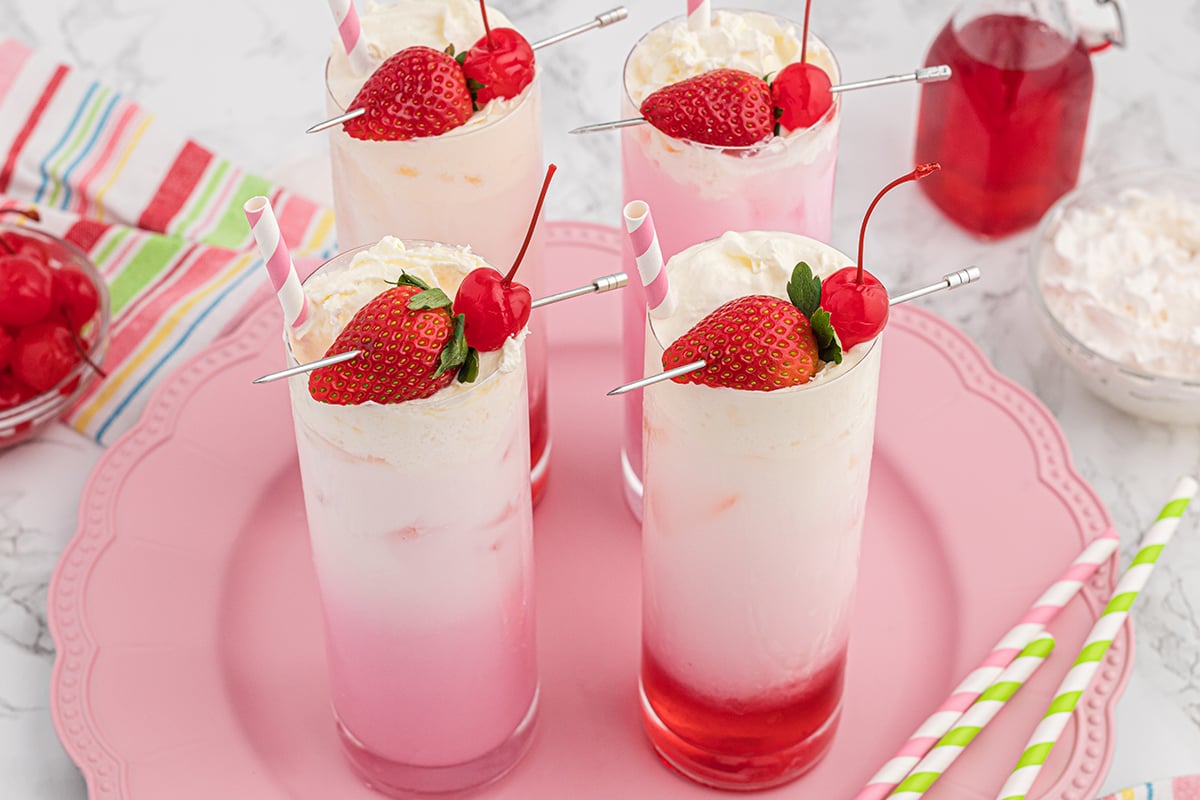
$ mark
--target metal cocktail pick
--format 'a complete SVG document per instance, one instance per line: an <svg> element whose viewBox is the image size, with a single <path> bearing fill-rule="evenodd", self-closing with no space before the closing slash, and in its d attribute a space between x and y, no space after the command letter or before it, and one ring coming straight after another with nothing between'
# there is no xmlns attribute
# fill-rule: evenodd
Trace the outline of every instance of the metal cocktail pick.
<svg viewBox="0 0 1200 800"><path fill-rule="evenodd" d="M971 266L947 275L936 283L889 298L889 306L900 304L940 291L952 289L975 282L981 277L979 267ZM655 374L618 387L608 392L607 395L611 396L623 394L703 369L708 363L701 359L664 372Z"/></svg>
<svg viewBox="0 0 1200 800"><path fill-rule="evenodd" d="M908 82L926 83L943 81L949 79L953 73L949 65L938 65L919 69L913 72L904 73L872 79L835 85L830 88L830 93L837 93ZM641 125L647 122L643 116L621 120L587 125L571 130L570 134L587 134Z"/></svg>
<svg viewBox="0 0 1200 800"><path fill-rule="evenodd" d="M587 294L608 292L626 286L628 282L628 276L624 271L596 278L589 284L534 300L531 304L531 310ZM360 350L352 350L265 375L253 380L253 384L263 384L305 373L323 367L342 363L353 359L360 355Z"/></svg>
<svg viewBox="0 0 1200 800"><path fill-rule="evenodd" d="M596 15L592 20L531 44L531 48L536 51L544 47L550 46L589 31L605 27L627 18L629 12L623 5ZM356 118L365 113L366 108L357 108L307 128L306 133L317 133Z"/></svg>

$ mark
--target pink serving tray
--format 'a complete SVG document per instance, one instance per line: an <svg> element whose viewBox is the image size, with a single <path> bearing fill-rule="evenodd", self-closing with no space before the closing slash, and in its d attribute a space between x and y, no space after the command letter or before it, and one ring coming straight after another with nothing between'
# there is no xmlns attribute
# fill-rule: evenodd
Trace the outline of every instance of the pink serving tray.
<svg viewBox="0 0 1200 800"><path fill-rule="evenodd" d="M78 531L58 565L50 590L49 618L57 649L51 707L59 736L86 776L91 800L371 798L344 767L330 716L315 584L312 573L285 385L251 386L251 378L281 366L280 313L270 302L255 309L242 326L179 369L161 386L139 425L111 447L91 477L82 502ZM814 772L765 796L838 800L852 796L1083 546L1109 525L1105 509L1072 468L1063 437L1048 412L1029 394L995 373L965 336L927 312L899 307L886 334L877 441L843 721L831 754ZM636 683L639 651L639 535L622 499L618 456L621 404L604 393L619 382L619 298L614 294L553 306L535 333L551 336L552 477L546 499L536 513L543 716L531 754L505 779L480 793L483 798L688 798L717 795L662 768L640 730ZM992 800L1112 587L1116 565L1109 564L1053 626L1060 651L927 797L931 800ZM1120 636L1031 796L1058 800L1094 797L1112 752L1112 708L1131 667L1128 631ZM567 288L621 268L618 231L600 226L562 223L550 227L553 288Z"/></svg>

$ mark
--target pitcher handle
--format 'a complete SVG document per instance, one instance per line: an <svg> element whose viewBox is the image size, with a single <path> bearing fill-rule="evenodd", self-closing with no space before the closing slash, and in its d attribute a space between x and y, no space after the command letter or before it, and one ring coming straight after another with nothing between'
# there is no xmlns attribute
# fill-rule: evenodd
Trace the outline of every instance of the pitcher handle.
<svg viewBox="0 0 1200 800"><path fill-rule="evenodd" d="M1106 50L1111 46L1125 48L1127 41L1125 19L1122 8L1117 0L1096 0L1097 6L1111 5L1117 19L1117 28L1115 34L1107 31L1104 35L1104 42L1089 48L1091 53L1097 53Z"/></svg>

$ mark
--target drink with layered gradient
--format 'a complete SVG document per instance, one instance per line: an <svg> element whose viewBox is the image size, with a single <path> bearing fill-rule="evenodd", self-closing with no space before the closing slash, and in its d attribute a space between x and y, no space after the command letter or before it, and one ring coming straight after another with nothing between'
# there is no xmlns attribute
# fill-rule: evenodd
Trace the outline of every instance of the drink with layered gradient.
<svg viewBox="0 0 1200 800"><path fill-rule="evenodd" d="M510 769L528 748L536 714L538 690L533 596L532 527L523 332L497 350L479 354L478 376L471 383L454 380L425 398L393 403L334 404L316 399L304 379L291 381L292 406L313 557L321 593L333 710L343 747L355 772L372 787L389 794L454 791L488 782ZM304 364L321 357L360 310L405 273L452 297L465 275L487 263L467 248L386 238L377 245L342 254L320 268L304 285L312 320L288 339L290 359Z"/></svg>
<svg viewBox="0 0 1200 800"><path fill-rule="evenodd" d="M665 381L644 390L643 645L641 684L645 728L664 761L695 781L724 789L759 789L781 784L809 770L827 751L837 725L871 461L881 346L874 338L847 349L840 363L820 362L807 382L763 392ZM821 278L851 263L849 257L811 238L779 232L730 233L679 252L665 267L676 306L669 318L654 319L646 337L645 375L662 370L664 351L726 301L755 295L788 298L785 288L796 264L803 261Z"/></svg>
<svg viewBox="0 0 1200 800"><path fill-rule="evenodd" d="M626 128L622 134L623 200L644 199L654 210L662 250L667 259L689 246L733 230L781 230L828 241L831 234L833 193L840 121L840 100L834 94L833 104L813 126L793 131L781 128L776 135L749 147L719 147L672 138L648 124ZM631 51L624 68L623 117L639 116L642 102L656 90L715 69L732 67L757 76L770 76L801 59L801 26L789 20L758 12L714 11L710 28L697 32L689 30L685 17L671 20L650 31ZM641 394L632 393L626 397L623 461L627 500L636 514L641 509ZM628 381L641 376L645 299L639 287L630 287L623 300L624 376ZM821 67L835 84L839 78L838 66L828 46L810 34L806 60ZM632 264L632 253L627 251L626 262Z"/></svg>
<svg viewBox="0 0 1200 800"><path fill-rule="evenodd" d="M510 263L521 246L528 219L528 199L536 196L544 169L542 152L540 78L536 75L516 97L492 99L471 114L464 124L440 135L396 141L374 141L352 138L339 126L329 132L333 193L339 244L345 250L392 236L462 243L493 264ZM359 20L375 64L408 47L424 45L441 51L450 45L462 52L486 35L479 5L475 0L403 0L387 4L369 4ZM541 321L527 344L531 458L535 499L541 496L547 477L550 447L547 407L545 321ZM326 110L331 117L345 112L368 76L355 74L341 44L335 42L326 70ZM544 235L538 231L530 245L522 272L523 280L537 296L544 293ZM488 9L492 29L512 26L499 11Z"/></svg>

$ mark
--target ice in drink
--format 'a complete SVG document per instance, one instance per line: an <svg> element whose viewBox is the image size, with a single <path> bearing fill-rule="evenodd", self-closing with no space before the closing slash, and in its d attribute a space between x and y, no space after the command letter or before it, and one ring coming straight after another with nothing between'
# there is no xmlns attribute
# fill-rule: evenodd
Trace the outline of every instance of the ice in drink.
<svg viewBox="0 0 1200 800"><path fill-rule="evenodd" d="M538 76L514 99L493 99L473 114L465 124L442 135L398 141L354 140L339 127L329 130L333 195L339 246L346 249L375 242L386 236L462 243L493 264L510 264L520 248L528 222L528 199L537 196L544 170L542 150L540 80ZM372 56L378 62L407 47L421 45L441 50L452 44L459 52L469 49L485 32L477 0L401 0L393 4L369 4L359 19ZM527 343L531 456L535 499L541 496L547 477L550 448L547 405L545 320L540 320ZM346 110L367 76L355 74L339 41L334 42L327 68L326 111L332 117ZM522 280L537 297L545 293L544 226L539 226L522 266ZM513 27L503 14L488 8L491 27Z"/></svg>
<svg viewBox="0 0 1200 800"><path fill-rule="evenodd" d="M388 404L333 405L313 399L305 379L291 379L292 405L314 563L320 586L334 714L346 754L356 772L370 785L387 793L455 790L486 782L508 770L526 750L532 731L538 692L532 574L532 526L523 334L493 352L481 353L478 378L472 383L453 382L427 398ZM487 262L464 248L385 239L376 246L337 256L305 282L313 322L289 343L292 360L306 363L321 356L359 309L405 272L452 296L465 274Z"/></svg>
<svg viewBox="0 0 1200 800"><path fill-rule="evenodd" d="M837 94L822 120L804 130L786 131L752 147L723 148L675 139L646 124L622 130L623 201L644 200L655 210L656 230L666 259L687 247L733 230L781 230L828 241L831 235L833 194L840 122L840 101ZM801 24L758 12L714 11L712 28L698 33L689 30L685 18L672 19L649 32L631 51L624 68L623 117L638 116L641 103L655 90L714 69L733 68L766 77L801 59ZM623 462L627 499L636 514L641 510L641 393L626 395ZM629 381L641 376L645 299L640 286L629 286L623 300L624 378ZM836 85L840 76L835 58L826 45L810 33L807 60L823 68ZM625 262L632 263L633 254L626 243Z"/></svg>
<svg viewBox="0 0 1200 800"><path fill-rule="evenodd" d="M840 364L824 363L808 383L766 392L664 382L644 390L643 645L641 684L645 728L662 758L697 782L728 789L762 789L791 780L813 766L828 749L837 724L872 453L881 343L876 339L849 348ZM751 294L787 298L785 287L796 263L804 261L822 278L852 262L845 254L812 239L784 232L730 233L687 249L670 260L665 268L678 306L669 318L655 321L646 341L645 375L662 370L663 349L724 302Z"/></svg>

